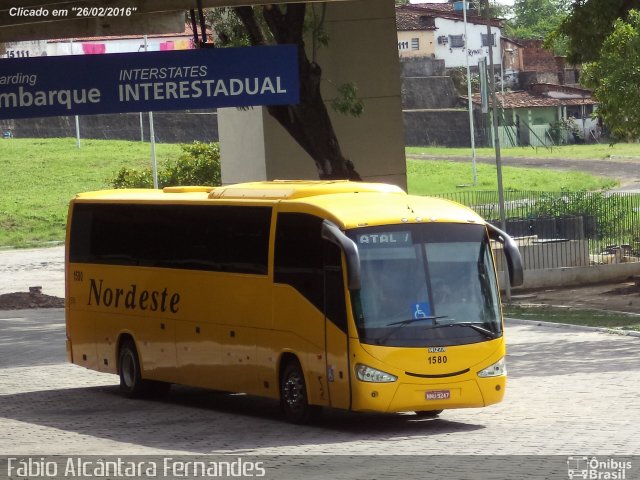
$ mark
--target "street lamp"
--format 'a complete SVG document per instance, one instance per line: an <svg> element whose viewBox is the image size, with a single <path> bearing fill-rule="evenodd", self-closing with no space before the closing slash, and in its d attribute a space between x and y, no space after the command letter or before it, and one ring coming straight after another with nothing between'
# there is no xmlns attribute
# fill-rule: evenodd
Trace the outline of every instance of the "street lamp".
<svg viewBox="0 0 640 480"><path fill-rule="evenodd" d="M498 129L499 128L494 68L493 47L491 28L491 20L489 10L488 0L483 0L487 30L487 35L489 50L489 65L490 71L489 80L492 108L494 147L495 151L497 176L498 197L501 228L506 232L506 223L502 168L500 144ZM507 280L505 283L505 290L507 301L510 301L511 297L510 286L508 277L508 273L505 273Z"/></svg>

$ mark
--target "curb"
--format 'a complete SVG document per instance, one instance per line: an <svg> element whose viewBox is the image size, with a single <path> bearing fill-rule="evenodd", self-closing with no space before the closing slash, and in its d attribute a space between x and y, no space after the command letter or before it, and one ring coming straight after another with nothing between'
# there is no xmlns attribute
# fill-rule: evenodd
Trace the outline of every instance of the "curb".
<svg viewBox="0 0 640 480"><path fill-rule="evenodd" d="M553 328L566 328L580 331L591 332L598 332L640 338L640 331L623 330L601 327L594 327L570 324L535 320L517 319L505 317L505 323L510 324L519 325L539 326Z"/></svg>

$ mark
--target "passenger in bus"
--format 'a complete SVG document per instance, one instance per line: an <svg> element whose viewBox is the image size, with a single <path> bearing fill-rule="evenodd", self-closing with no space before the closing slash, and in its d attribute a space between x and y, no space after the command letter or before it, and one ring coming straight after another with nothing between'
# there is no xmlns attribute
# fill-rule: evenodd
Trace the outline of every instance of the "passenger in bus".
<svg viewBox="0 0 640 480"><path fill-rule="evenodd" d="M452 284L450 284L448 279L438 278L440 279L432 279L431 286L432 284L432 292L434 303L437 307L438 304L450 303L456 301L456 296L452 287Z"/></svg>

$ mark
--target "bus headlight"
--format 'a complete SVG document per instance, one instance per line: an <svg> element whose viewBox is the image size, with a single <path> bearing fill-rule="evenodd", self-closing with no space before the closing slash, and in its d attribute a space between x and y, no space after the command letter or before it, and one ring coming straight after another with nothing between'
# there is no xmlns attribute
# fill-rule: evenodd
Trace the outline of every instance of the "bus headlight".
<svg viewBox="0 0 640 480"><path fill-rule="evenodd" d="M357 364L355 368L357 377L360 380L365 382L386 383L393 382L397 380L396 376L390 374L373 368L362 364Z"/></svg>
<svg viewBox="0 0 640 480"><path fill-rule="evenodd" d="M505 358L503 357L497 362L488 367L487 367L482 370L478 372L478 376L484 378L489 377L493 377L500 376L508 374L507 373Z"/></svg>

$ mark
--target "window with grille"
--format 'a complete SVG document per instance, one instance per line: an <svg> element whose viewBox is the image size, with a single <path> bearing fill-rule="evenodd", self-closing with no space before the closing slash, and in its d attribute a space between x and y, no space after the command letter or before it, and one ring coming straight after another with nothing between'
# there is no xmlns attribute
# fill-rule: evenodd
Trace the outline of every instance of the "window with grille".
<svg viewBox="0 0 640 480"><path fill-rule="evenodd" d="M486 47L489 46L488 35L486 34L481 34L482 43L482 47ZM496 46L496 43L495 34L492 34L491 37L491 44L492 46Z"/></svg>
<svg viewBox="0 0 640 480"><path fill-rule="evenodd" d="M450 42L450 48L464 48L465 44L463 35L451 35L449 36Z"/></svg>

